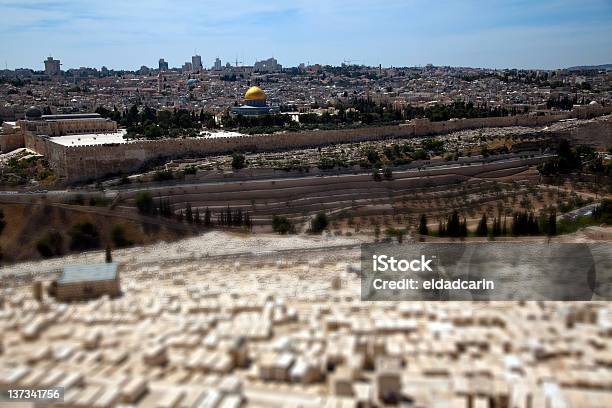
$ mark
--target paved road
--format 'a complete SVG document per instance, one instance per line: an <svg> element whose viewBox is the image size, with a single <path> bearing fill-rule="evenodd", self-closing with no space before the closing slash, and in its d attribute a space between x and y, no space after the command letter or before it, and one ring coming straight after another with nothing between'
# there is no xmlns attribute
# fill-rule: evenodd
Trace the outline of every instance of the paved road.
<svg viewBox="0 0 612 408"><path fill-rule="evenodd" d="M591 215L594 210L601 204L599 203L594 203L587 205L574 210L568 212L557 217L557 220L566 219L573 220L580 216L586 216Z"/></svg>

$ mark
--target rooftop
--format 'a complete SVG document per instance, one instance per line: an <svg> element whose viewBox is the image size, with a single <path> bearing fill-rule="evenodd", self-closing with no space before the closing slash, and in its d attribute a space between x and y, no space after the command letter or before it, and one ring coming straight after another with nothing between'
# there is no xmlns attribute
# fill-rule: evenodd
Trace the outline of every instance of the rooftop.
<svg viewBox="0 0 612 408"><path fill-rule="evenodd" d="M127 143L127 140L123 138L127 130L119 130L115 132L103 133L80 134L52 137L49 139L53 142L65 146L75 146L98 145L120 143Z"/></svg>
<svg viewBox="0 0 612 408"><path fill-rule="evenodd" d="M100 114L96 113L76 113L72 114L63 114L43 115L41 116L42 120L50 121L57 120L64 120L87 119L103 119Z"/></svg>
<svg viewBox="0 0 612 408"><path fill-rule="evenodd" d="M110 263L90 264L81 264L65 265L62 273L57 282L59 284L64 284L91 281L97 281L112 280L116 278L118 264L114 262Z"/></svg>

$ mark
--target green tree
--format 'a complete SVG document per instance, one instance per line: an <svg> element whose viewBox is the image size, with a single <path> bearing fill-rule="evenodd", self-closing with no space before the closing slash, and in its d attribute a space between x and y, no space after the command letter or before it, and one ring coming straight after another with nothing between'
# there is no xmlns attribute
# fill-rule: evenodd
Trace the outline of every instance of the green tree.
<svg viewBox="0 0 612 408"><path fill-rule="evenodd" d="M190 203L188 203L186 204L185 213L185 217L187 222L191 224L194 222L192 207Z"/></svg>
<svg viewBox="0 0 612 408"><path fill-rule="evenodd" d="M382 179L382 175L381 177L380 170L377 168L373 168L372 172L372 176L375 181L381 181Z"/></svg>
<svg viewBox="0 0 612 408"><path fill-rule="evenodd" d="M49 258L55 256L59 256L63 255L63 237L60 232L54 231L49 231L44 237L37 241L36 247L40 255L44 258Z"/></svg>
<svg viewBox="0 0 612 408"><path fill-rule="evenodd" d="M282 235L294 232L294 228L292 224L287 217L283 216L278 216L274 215L272 221L273 231Z"/></svg>
<svg viewBox="0 0 612 408"><path fill-rule="evenodd" d="M211 216L211 212L209 208L207 207L205 211L204 220L204 225L207 227L211 227L212 225Z"/></svg>
<svg viewBox="0 0 612 408"><path fill-rule="evenodd" d="M73 225L69 234L71 237L70 249L83 251L98 248L100 244L99 233L97 227L93 224L89 222L83 222Z"/></svg>
<svg viewBox="0 0 612 408"><path fill-rule="evenodd" d="M427 218L426 214L423 213L420 218L419 227L419 234L422 235L428 235L429 232L427 224Z"/></svg>
<svg viewBox="0 0 612 408"><path fill-rule="evenodd" d="M245 227L247 227L250 231L252 228L252 222L251 218L250 213L246 212L244 216L244 223Z"/></svg>
<svg viewBox="0 0 612 408"><path fill-rule="evenodd" d="M608 225L612 225L612 199L604 199L600 205L593 211L593 217L597 222L606 224Z"/></svg>
<svg viewBox="0 0 612 408"><path fill-rule="evenodd" d="M324 212L320 211L322 212L317 213L311 222L311 227L310 229L312 233L320 234L328 225L328 220L327 216Z"/></svg>
<svg viewBox="0 0 612 408"><path fill-rule="evenodd" d="M488 235L488 230L487 219L486 214L483 214L481 219L478 224L476 231L476 235L479 236L484 237Z"/></svg>
<svg viewBox="0 0 612 408"><path fill-rule="evenodd" d="M442 237L446 236L446 232L444 224L442 220L439 220L438 229L438 236Z"/></svg>
<svg viewBox="0 0 612 408"><path fill-rule="evenodd" d="M547 235L552 236L556 235L557 233L557 219L556 212L553 208L550 212L548 220L547 231Z"/></svg>
<svg viewBox="0 0 612 408"><path fill-rule="evenodd" d="M234 153L232 156L232 168L236 170L244 168L246 164L246 159L244 155L238 153Z"/></svg>
<svg viewBox="0 0 612 408"><path fill-rule="evenodd" d="M153 215L155 212L155 205L152 196L149 192L138 192L135 197L135 203L138 210L141 214L149 215Z"/></svg>
<svg viewBox="0 0 612 408"><path fill-rule="evenodd" d="M116 248L120 248L127 247L133 245L133 241L126 238L124 228L120 225L114 225L111 231L111 238Z"/></svg>

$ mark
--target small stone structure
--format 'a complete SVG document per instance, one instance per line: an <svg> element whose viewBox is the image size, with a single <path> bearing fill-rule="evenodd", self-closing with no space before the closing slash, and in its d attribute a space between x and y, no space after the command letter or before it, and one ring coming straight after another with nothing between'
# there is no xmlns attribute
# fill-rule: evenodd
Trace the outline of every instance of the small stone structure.
<svg viewBox="0 0 612 408"><path fill-rule="evenodd" d="M117 263L111 262L111 263L72 265L66 265L59 279L54 282L52 291L55 293L57 300L64 301L75 301L91 299L107 295L111 297L115 297L121 295L118 267Z"/></svg>

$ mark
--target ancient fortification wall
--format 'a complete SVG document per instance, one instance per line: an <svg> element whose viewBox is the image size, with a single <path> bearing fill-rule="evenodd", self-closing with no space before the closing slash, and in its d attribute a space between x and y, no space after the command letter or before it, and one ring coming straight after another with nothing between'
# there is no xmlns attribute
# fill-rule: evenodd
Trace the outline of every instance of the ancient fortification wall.
<svg viewBox="0 0 612 408"><path fill-rule="evenodd" d="M9 152L13 150L24 146L24 138L22 133L16 133L0 134L0 152Z"/></svg>
<svg viewBox="0 0 612 408"><path fill-rule="evenodd" d="M589 117L612 112L611 107L585 106L573 111L540 116L534 115L521 115L506 117L463 119L456 119L444 122L431 122L425 119L419 119L400 125L353 129L311 131L219 138L168 139L156 141L136 141L125 144L64 147L34 136L26 137L26 146L48 157L49 161L56 172L68 182L72 182L98 178L106 175L138 170L145 162L159 158L172 158L191 153L202 155L224 153L234 151L268 151L319 146L334 143L346 143L393 138L402 138L446 133L459 130L492 127L519 126L539 126L549 124L559 120L577 117Z"/></svg>

